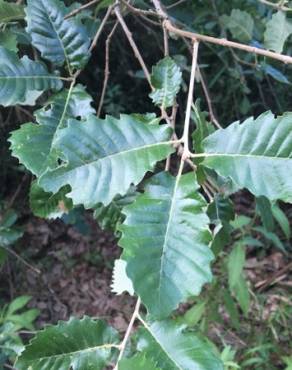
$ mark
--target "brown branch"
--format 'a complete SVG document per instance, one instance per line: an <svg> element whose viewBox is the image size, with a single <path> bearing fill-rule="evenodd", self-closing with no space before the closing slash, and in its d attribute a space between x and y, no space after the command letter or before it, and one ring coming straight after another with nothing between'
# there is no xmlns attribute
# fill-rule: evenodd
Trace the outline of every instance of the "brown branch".
<svg viewBox="0 0 292 370"><path fill-rule="evenodd" d="M64 19L67 19L74 16L84 10L96 4L102 0L94 0L92 1L88 2L90 3L85 4L77 9L73 10L73 11L66 15Z"/></svg>
<svg viewBox="0 0 292 370"><path fill-rule="evenodd" d="M121 25L128 40L132 48L134 53L140 64L142 68L146 78L152 90L153 90L153 85L152 87L151 81L150 74L141 54L137 46L127 25L125 22L120 10L119 6L116 6L114 10L118 20Z"/></svg>
<svg viewBox="0 0 292 370"><path fill-rule="evenodd" d="M90 51L92 51L95 47L102 32L105 25L107 21L110 16L113 9L113 6L109 6L111 7L108 7L107 11L98 29L90 47Z"/></svg>
<svg viewBox="0 0 292 370"><path fill-rule="evenodd" d="M0 248L4 249L4 250L12 255L18 259L26 266L33 271L38 274L41 274L41 271L37 268L28 263L28 262L15 252L13 249L4 247L5 246L0 245Z"/></svg>
<svg viewBox="0 0 292 370"><path fill-rule="evenodd" d="M97 112L97 116L99 117L101 113L102 108L107 87L110 73L109 62L109 52L111 40L114 34L119 23L117 20L113 28L108 36L106 40L105 59L104 79L102 92Z"/></svg>
<svg viewBox="0 0 292 370"><path fill-rule="evenodd" d="M125 5L131 13L132 13L139 16L146 21L152 24L153 25L158 26L162 25L160 23L152 20L147 17L147 15L154 16L159 16L153 11L147 11L133 7L130 3L125 1L126 0L121 0L121 3Z"/></svg>
<svg viewBox="0 0 292 370"><path fill-rule="evenodd" d="M191 32L180 29L174 26L170 21L167 14L163 9L161 5L159 0L152 0L158 14L165 19L164 26L171 32L177 35L191 39L201 41L218 45L237 49L254 54L263 56L278 60L284 63L288 64L292 64L292 57L267 50L231 41L224 38L223 39Z"/></svg>

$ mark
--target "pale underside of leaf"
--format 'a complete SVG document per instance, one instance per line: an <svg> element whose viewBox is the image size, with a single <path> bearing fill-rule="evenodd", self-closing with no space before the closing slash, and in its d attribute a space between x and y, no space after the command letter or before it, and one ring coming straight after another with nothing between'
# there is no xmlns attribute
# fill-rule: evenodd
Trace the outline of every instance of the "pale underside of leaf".
<svg viewBox="0 0 292 370"><path fill-rule="evenodd" d="M291 20L287 18L286 13L283 11L279 10L277 13L273 14L272 18L268 21L266 26L266 30L264 34L265 46L269 49L274 50L275 52L282 53L284 45L287 39L292 32L292 24Z"/></svg>
<svg viewBox="0 0 292 370"><path fill-rule="evenodd" d="M126 219L120 227L122 237L119 243L124 249L122 258L127 261L127 274L133 282L135 291L141 298L151 315L158 318L167 317L181 302L185 302L189 296L193 296L199 293L203 284L210 281L212 276L210 269L210 263L213 257L208 245L212 239L208 227L209 219L205 213L206 203L202 196L197 192L198 186L194 173L192 173L175 178L165 173L160 173L152 178L147 186L144 194L139 196L133 204L123 209Z"/></svg>
<svg viewBox="0 0 292 370"><path fill-rule="evenodd" d="M170 140L171 130L165 125L147 125L135 120L130 116L122 115L119 121L109 116L104 120L98 119L93 116L89 117L86 122L81 124L77 121L69 121L68 127L60 131L56 140L56 147L61 152L64 163L54 170L48 170L40 179L40 185L47 191L55 192L68 183L72 190L68 195L73 200L74 204L82 204L87 208L91 208L100 202L107 206L117 194L125 195L131 184L135 185L141 181L147 171L152 171L157 161L165 159L174 149Z"/></svg>

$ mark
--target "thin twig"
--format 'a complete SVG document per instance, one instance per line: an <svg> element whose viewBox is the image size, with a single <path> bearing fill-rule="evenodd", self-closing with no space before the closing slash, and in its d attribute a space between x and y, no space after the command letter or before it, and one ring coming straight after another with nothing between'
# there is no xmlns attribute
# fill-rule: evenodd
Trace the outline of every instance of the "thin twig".
<svg viewBox="0 0 292 370"><path fill-rule="evenodd" d="M124 19L120 11L120 10L119 6L116 6L114 10L118 20L121 25L130 44L133 50L135 55L139 62L142 68L146 78L153 91L153 88L151 82L150 74L141 54L136 44L128 27L124 20Z"/></svg>
<svg viewBox="0 0 292 370"><path fill-rule="evenodd" d="M107 87L110 73L109 62L109 51L111 40L114 34L119 23L117 20L113 28L108 36L106 40L105 57L105 61L104 78L102 91L100 100L97 112L97 116L99 117L101 113L102 108Z"/></svg>
<svg viewBox="0 0 292 370"><path fill-rule="evenodd" d="M13 249L4 247L5 246L0 245L0 248L4 249L7 252L11 254L18 259L25 265L30 269L36 273L39 274L41 274L41 271L37 268L28 263L28 262L15 252Z"/></svg>
<svg viewBox="0 0 292 370"><path fill-rule="evenodd" d="M64 19L67 19L76 15L82 11L96 4L102 0L93 0L88 3L83 5L77 9L73 10L73 11L66 15Z"/></svg>
<svg viewBox="0 0 292 370"><path fill-rule="evenodd" d="M120 349L120 351L115 368L114 369L114 370L118 370L118 366L119 362L122 358L130 335L134 324L139 315L139 312L141 304L141 299L139 298L138 297L135 308L128 327L126 331L125 335L122 342L119 347Z"/></svg>
<svg viewBox="0 0 292 370"><path fill-rule="evenodd" d="M265 0L257 0L261 3L269 6L282 11L292 11L292 9L283 5L280 3L273 3L269 1Z"/></svg>
<svg viewBox="0 0 292 370"><path fill-rule="evenodd" d="M195 76L197 67L198 51L199 43L196 39L194 42L193 49L193 56L192 63L191 76L190 80L188 96L186 112L185 117L184 128L182 140L184 145L184 150L182 158L184 160L189 157L190 150L189 149L189 132L191 113L191 109L193 101L194 86L195 82Z"/></svg>
<svg viewBox="0 0 292 370"><path fill-rule="evenodd" d="M160 23L148 18L147 15L156 16L157 18L157 13L156 13L152 11L144 11L144 10L133 7L130 3L125 1L126 0L121 0L121 3L125 5L131 13L132 13L139 16L146 21L156 26L160 26Z"/></svg>
<svg viewBox="0 0 292 370"><path fill-rule="evenodd" d="M90 51L92 51L95 47L102 32L105 25L107 21L110 16L113 9L113 6L109 6L105 15L96 33L92 43L90 47Z"/></svg>
<svg viewBox="0 0 292 370"><path fill-rule="evenodd" d="M179 5L182 3L186 2L188 0L178 0L178 1L170 5L166 6L166 9L170 9Z"/></svg>
<svg viewBox="0 0 292 370"><path fill-rule="evenodd" d="M159 0L152 0L158 14L165 19L164 24L169 31L182 37L214 44L237 49L254 54L263 56L278 60L284 63L288 64L292 64L292 57L267 50L231 41L224 38L223 39L209 36L191 32L182 30L174 26L170 21L167 14L163 9L161 5Z"/></svg>

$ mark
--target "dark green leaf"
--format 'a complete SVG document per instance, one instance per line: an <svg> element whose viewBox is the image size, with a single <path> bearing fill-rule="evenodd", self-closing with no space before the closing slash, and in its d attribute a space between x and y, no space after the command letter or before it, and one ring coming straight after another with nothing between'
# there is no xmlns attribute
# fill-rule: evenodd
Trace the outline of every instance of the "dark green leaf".
<svg viewBox="0 0 292 370"><path fill-rule="evenodd" d="M39 332L19 357L16 363L17 370L68 370L71 368L74 370L103 370L113 356L113 349L118 340L116 331L109 327L102 321L97 321L86 317L81 320L71 319L67 322L61 322L56 326L49 327Z"/></svg>
<svg viewBox="0 0 292 370"><path fill-rule="evenodd" d="M120 227L122 237L119 243L124 249L122 258L127 261L127 274L133 282L135 291L141 298L151 315L161 318L166 317L177 307L179 303L184 302L191 296L198 295L204 283L211 281L212 275L209 267L213 257L209 247L211 235L208 229L208 218L205 212L207 204L204 199L197 191L199 187L194 174L190 173L176 178L165 172L153 177L146 186L145 193L139 196L133 204L124 208L126 219Z"/></svg>
<svg viewBox="0 0 292 370"><path fill-rule="evenodd" d="M46 191L56 193L63 185L70 184L72 191L67 195L73 199L73 204L82 204L87 208L91 208L100 202L107 206L117 194L125 195L131 184L137 185L142 179L146 172L152 170L157 161L164 159L174 150L170 142L171 130L167 125L152 125L144 124L127 115L122 115L119 120L109 116L104 120L92 116L84 123L72 120L68 122L68 127L58 131L55 143L56 147L62 154L63 163L56 170L48 170L40 179L39 183Z"/></svg>
<svg viewBox="0 0 292 370"><path fill-rule="evenodd" d="M58 76L50 74L44 64L30 60L28 57L24 56L23 58L19 59L15 53L0 47L0 105L9 106L19 104L26 105L30 104L31 105L35 103L36 98L40 96L42 92L51 89L59 89L62 87L62 83Z"/></svg>

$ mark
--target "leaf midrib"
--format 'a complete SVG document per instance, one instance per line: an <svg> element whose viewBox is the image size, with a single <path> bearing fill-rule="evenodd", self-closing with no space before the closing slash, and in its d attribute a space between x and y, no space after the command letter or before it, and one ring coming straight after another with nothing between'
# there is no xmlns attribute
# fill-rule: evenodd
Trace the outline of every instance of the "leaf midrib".
<svg viewBox="0 0 292 370"><path fill-rule="evenodd" d="M161 291L162 277L165 258L165 248L166 248L169 236L170 225L172 221L174 214L174 210L176 198L176 194L181 177L182 173L179 173L176 178L175 183L172 194L171 200L171 204L169 210L169 215L168 222L166 228L163 246L162 249L162 254L160 267L159 276L158 296L159 306L161 305Z"/></svg>
<svg viewBox="0 0 292 370"><path fill-rule="evenodd" d="M107 349L114 348L118 348L118 346L117 345L108 343L109 344L105 344L97 346L87 348L80 350L69 352L53 355L49 356L45 356L34 359L26 360L29 362L41 361L47 359L51 359L55 358L64 357L75 355L77 354L91 352L97 350Z"/></svg>
<svg viewBox="0 0 292 370"><path fill-rule="evenodd" d="M205 157L205 158L216 157L229 157L250 158L259 158L271 160L292 160L292 157L276 157L260 155L245 154L231 153L201 153L199 154L194 156L194 158Z"/></svg>
<svg viewBox="0 0 292 370"><path fill-rule="evenodd" d="M170 141L172 140L168 141L156 143L149 144L142 146L118 152L112 154L107 156L101 157L93 161L86 163L85 161L82 165L74 167L71 169L68 170L70 171L74 171L78 168L88 166L95 164L104 159L110 159L116 157L133 152L145 149L154 147L156 146L171 145L176 143L176 141ZM61 166L59 168L63 167L65 166Z"/></svg>

